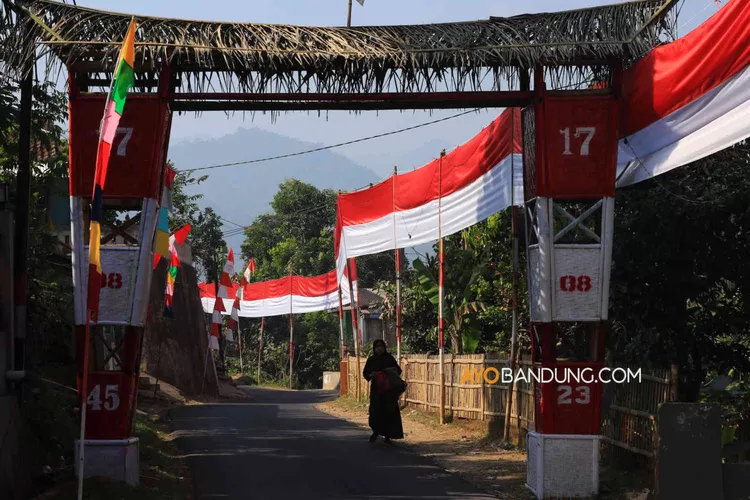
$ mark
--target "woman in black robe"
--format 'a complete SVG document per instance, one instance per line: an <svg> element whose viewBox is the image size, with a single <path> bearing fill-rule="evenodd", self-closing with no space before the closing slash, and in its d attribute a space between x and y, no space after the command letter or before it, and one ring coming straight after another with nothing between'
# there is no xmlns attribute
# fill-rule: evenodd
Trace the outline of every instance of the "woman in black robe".
<svg viewBox="0 0 750 500"><path fill-rule="evenodd" d="M384 379L392 381L401 375L401 370L398 363L392 355L386 351L386 343L379 339L374 341L373 346L374 354L368 358L363 371L364 378L370 382L369 424L373 432L370 438L370 442L374 442L378 436L383 436L385 442L389 443L391 439L403 439L403 431L398 399L400 394L395 388L393 383L386 383L387 391L383 392L382 387L378 388L378 383Z"/></svg>

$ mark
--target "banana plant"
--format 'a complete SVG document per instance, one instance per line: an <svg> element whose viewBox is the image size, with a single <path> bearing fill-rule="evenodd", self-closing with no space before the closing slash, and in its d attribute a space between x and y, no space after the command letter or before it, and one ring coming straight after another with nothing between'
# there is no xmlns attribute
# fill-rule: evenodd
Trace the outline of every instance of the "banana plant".
<svg viewBox="0 0 750 500"><path fill-rule="evenodd" d="M476 318L474 314L486 308L483 302L473 300L472 287L486 267L488 256L484 255L479 264L462 273L451 273L454 277L460 275L459 282L453 282L444 288L444 301L443 310L447 333L451 340L453 351L458 354L475 352L481 338L481 332ZM438 282L428 267L421 260L415 259L412 264L417 274L421 287L437 311L439 307L439 287ZM458 261L469 262L476 257L470 252L461 250L466 253L466 260L461 259Z"/></svg>

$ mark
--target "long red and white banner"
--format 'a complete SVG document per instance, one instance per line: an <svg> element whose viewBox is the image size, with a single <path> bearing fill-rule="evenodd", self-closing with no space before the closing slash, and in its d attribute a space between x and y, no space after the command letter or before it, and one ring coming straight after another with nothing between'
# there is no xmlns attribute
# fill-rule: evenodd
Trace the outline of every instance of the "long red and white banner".
<svg viewBox="0 0 750 500"><path fill-rule="evenodd" d="M520 109L507 109L494 121L471 140L448 154L412 172L394 175L369 189L339 195L337 207L337 224L334 237L339 280L343 278L347 259L426 243L438 239L438 208L441 216L442 235L446 236L462 230L509 206L513 197L516 204L523 204L522 143ZM515 177L515 183L511 179L511 171Z"/></svg>
<svg viewBox="0 0 750 500"><path fill-rule="evenodd" d="M243 287L236 283L228 292L228 297L222 298L225 308L225 315L231 311L237 294L241 289L240 306L238 316L253 318L266 317L322 311L338 308L338 288L335 270L326 274L313 277L292 276L268 281L247 284ZM199 283L199 288L203 310L208 313L213 312L216 298L214 284ZM342 289L342 301L345 306L351 303L348 282ZM355 280L354 285L355 295L357 290Z"/></svg>
<svg viewBox="0 0 750 500"><path fill-rule="evenodd" d="M731 0L707 21L687 35L671 43L658 47L624 73L622 116L618 161L618 187L627 186L664 173L705 157L750 137L750 4L744 0Z"/></svg>

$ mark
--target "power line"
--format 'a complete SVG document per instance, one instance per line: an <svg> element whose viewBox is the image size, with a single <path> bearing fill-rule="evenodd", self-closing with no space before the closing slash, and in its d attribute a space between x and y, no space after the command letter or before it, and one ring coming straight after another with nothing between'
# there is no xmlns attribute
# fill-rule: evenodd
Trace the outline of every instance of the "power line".
<svg viewBox="0 0 750 500"><path fill-rule="evenodd" d="M332 205L333 203L325 202L315 205L309 206L287 214L273 215L278 219L285 219L300 215L306 215L326 208ZM221 217L220 219L237 227L223 232L223 236L234 236L243 233L245 229L249 228L251 226L245 226Z"/></svg>
<svg viewBox="0 0 750 500"><path fill-rule="evenodd" d="M343 142L339 143L303 151L275 156L237 162L213 165L190 169L180 170L180 172L191 172L212 169L252 164L269 161L304 155L331 149L388 136L394 135L405 132L446 121L462 116L479 111L480 107L446 117L416 125L392 131Z"/></svg>

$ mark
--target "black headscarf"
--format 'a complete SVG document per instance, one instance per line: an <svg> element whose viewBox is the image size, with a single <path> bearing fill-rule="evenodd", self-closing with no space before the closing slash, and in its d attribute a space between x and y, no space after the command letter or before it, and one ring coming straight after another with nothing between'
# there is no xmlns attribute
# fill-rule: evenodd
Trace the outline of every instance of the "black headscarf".
<svg viewBox="0 0 750 500"><path fill-rule="evenodd" d="M367 360L363 373L364 377L368 380L371 380L372 374L375 371L384 370L390 367L396 367L400 369L396 360L389 352L388 354L386 343L381 339L376 339L373 343L373 353ZM386 349L382 355L375 354L375 349L379 343Z"/></svg>

